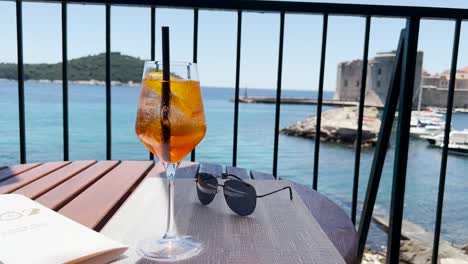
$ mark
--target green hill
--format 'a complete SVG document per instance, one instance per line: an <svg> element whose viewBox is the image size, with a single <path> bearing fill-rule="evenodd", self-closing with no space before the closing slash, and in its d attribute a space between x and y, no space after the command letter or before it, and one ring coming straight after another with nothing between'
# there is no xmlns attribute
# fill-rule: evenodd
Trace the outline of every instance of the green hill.
<svg viewBox="0 0 468 264"><path fill-rule="evenodd" d="M68 67L68 77L70 81L83 80L92 80L105 81L105 52L97 55L92 55L75 59L69 60ZM123 55L118 52L111 52L111 79L114 81L126 82L131 81L140 83L142 74L144 62L143 60L131 56ZM25 64L24 69L25 80L62 80L62 63L56 63L54 64ZM0 79L17 79L17 65L12 63L0 63Z"/></svg>

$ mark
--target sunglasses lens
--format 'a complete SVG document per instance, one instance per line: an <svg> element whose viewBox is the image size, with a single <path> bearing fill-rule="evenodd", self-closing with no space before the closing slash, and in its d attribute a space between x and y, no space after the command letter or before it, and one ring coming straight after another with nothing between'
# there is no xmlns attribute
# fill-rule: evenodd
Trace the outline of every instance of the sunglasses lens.
<svg viewBox="0 0 468 264"><path fill-rule="evenodd" d="M224 183L224 193L225 199L230 209L239 215L244 216L250 215L255 210L256 204L256 191L253 186L247 183L241 181L235 180L229 180Z"/></svg>
<svg viewBox="0 0 468 264"><path fill-rule="evenodd" d="M206 205L212 202L217 192L218 184L217 179L211 175L206 173L201 173L198 175L197 186L197 194L199 199L202 204Z"/></svg>

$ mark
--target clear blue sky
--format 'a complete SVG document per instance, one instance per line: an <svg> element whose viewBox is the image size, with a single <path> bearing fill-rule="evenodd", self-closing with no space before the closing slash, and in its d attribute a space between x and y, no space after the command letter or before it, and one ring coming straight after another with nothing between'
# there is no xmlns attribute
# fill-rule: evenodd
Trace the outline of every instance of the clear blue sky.
<svg viewBox="0 0 468 264"><path fill-rule="evenodd" d="M235 79L236 31L237 13L225 11L209 11L201 10L199 16L199 69L202 85L232 87ZM243 19L241 65L241 86L265 88L276 88L279 26L279 14L265 14L244 12ZM283 89L302 89L313 90L317 89L320 54L322 17L315 15L286 14L283 74ZM60 4L23 3L23 11L24 59L25 63L56 62L61 61L61 45ZM362 54L364 27L364 18L330 16L329 21L327 56L325 74L325 90L335 90L336 64L341 61L360 58ZM148 8L125 7L112 7L112 50L146 59L150 58L150 12ZM83 5L69 5L68 11L69 37L69 57L74 58L90 54L96 54L105 51L105 11L103 6ZM454 21L430 20L423 20L421 26L419 49L424 51L424 68L430 72L440 72L449 68L454 25ZM157 39L156 56L160 58L160 26L169 24L171 32L171 60L192 61L193 17L193 10L156 9ZM395 49L400 29L404 26L404 19L373 18L371 30L370 57L374 56L376 52ZM0 62L16 62L15 2L0 2L0 34L2 38L0 46ZM433 1L427 0L394 0L391 4L453 7L468 8L468 1L462 0ZM463 22L459 60L459 66L468 65L468 50L464 47L468 46L468 25ZM379 4L386 4L390 1L374 0L344 0L331 2Z"/></svg>

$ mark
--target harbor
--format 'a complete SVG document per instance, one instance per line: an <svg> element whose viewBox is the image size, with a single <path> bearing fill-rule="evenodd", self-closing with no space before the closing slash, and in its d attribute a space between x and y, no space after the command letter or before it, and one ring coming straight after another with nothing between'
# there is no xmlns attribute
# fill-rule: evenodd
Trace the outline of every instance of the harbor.
<svg viewBox="0 0 468 264"><path fill-rule="evenodd" d="M239 96L239 103L252 104L276 104L276 97L266 96L244 96ZM318 99L307 98L285 97L281 97L280 101L281 104L314 105L318 105ZM356 106L360 104L356 101L341 100L331 99L322 99L322 105L339 107ZM463 113L468 114L468 108L454 108L453 113ZM383 109L383 106L379 104L375 104L366 102L365 107L374 107L378 109ZM441 113L445 113L446 109L442 107L437 107L435 108L429 108L436 112ZM233 96L229 101L234 102L235 100Z"/></svg>
<svg viewBox="0 0 468 264"><path fill-rule="evenodd" d="M322 122L320 134L321 141L326 141L347 146L351 146L356 144L358 110L356 106L351 107L338 107L325 110L322 114ZM432 110L428 109L419 111L412 111L410 134L414 139L426 140L431 148L444 148L445 114ZM372 147L376 144L380 126L380 120L378 116L378 110L374 107L365 107L364 110L362 134L363 138L361 144L365 147ZM288 126L282 129L280 133L290 136L295 136L307 138L315 138L316 134L316 116L312 116L307 119ZM448 150L450 154L468 156L468 129L464 128L461 130L452 129L449 135L449 141Z"/></svg>
<svg viewBox="0 0 468 264"><path fill-rule="evenodd" d="M238 98L240 103L253 103L272 104L276 104L276 97L258 96L242 96ZM311 105L315 105L319 103L317 99L304 98L300 98L282 97L280 100L281 104L292 104ZM337 100L331 99L323 99L322 102L323 105L339 107L355 106L359 104L355 101ZM374 107L381 109L384 107L380 105L369 104L365 106ZM231 98L230 101L234 103L235 98Z"/></svg>
<svg viewBox="0 0 468 264"><path fill-rule="evenodd" d="M322 121L321 141L326 141L349 146L355 144L355 137L357 130L357 121L358 117L357 112L358 102L332 99L323 99L322 104L326 106L330 106L333 108L323 112ZM418 110L412 111L410 134L413 138L418 139L427 140L430 147L443 149L443 143L445 124L445 119L446 109L439 107L430 107L421 110L421 105L418 101ZM365 104L364 124L363 131L365 138L362 143L364 147L371 147L375 145L377 139L380 122L376 125L371 125L371 129L365 125L371 122L380 121L378 118L378 111L382 110L382 106L378 104ZM307 119L285 127L279 132L285 135L311 138L315 138L315 127L316 117L312 116ZM468 156L468 129L462 127L461 131L452 129L450 135L448 149L450 154ZM276 104L276 97L268 96L247 96L247 89L245 89L244 95L239 97L239 103L252 104ZM289 97L282 97L280 100L281 104L296 105L317 105L319 100L311 98ZM464 114L468 113L468 109L464 108L455 108L452 112ZM230 98L230 102L234 102L234 98ZM368 112L372 112L372 115L366 114Z"/></svg>

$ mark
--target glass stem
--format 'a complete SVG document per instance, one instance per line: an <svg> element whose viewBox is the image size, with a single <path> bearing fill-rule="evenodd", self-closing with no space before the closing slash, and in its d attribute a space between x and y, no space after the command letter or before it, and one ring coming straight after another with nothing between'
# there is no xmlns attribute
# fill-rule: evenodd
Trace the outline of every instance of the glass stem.
<svg viewBox="0 0 468 264"><path fill-rule="evenodd" d="M165 163L167 180L168 190L169 195L168 212L167 227L166 232L163 238L165 239L169 239L174 238L177 236L175 228L174 209L174 181L177 165L177 163Z"/></svg>

